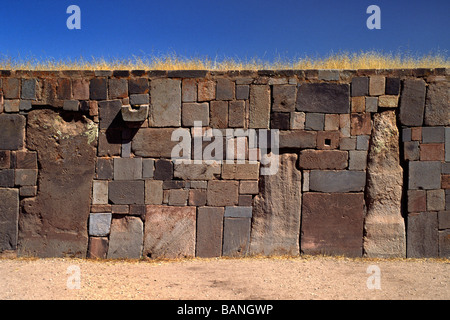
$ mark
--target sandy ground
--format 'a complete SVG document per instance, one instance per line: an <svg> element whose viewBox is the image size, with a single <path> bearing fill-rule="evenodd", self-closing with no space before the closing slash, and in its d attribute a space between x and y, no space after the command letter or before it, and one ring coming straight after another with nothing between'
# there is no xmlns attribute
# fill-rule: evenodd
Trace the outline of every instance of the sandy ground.
<svg viewBox="0 0 450 320"><path fill-rule="evenodd" d="M178 299L216 299L220 300L279 299L295 300L302 299L450 299L450 260L376 260L321 257L273 258L213 259L198 259L175 261L99 261L75 259L0 259L0 299ZM374 266L375 273L367 273L369 266ZM373 286L380 285L380 289L369 289L368 284Z"/></svg>

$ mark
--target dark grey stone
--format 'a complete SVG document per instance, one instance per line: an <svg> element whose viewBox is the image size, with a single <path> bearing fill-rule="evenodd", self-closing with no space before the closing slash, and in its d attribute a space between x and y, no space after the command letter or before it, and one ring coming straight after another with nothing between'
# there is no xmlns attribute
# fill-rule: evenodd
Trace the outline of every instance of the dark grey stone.
<svg viewBox="0 0 450 320"><path fill-rule="evenodd" d="M321 69L322 70L318 70L318 78L319 80L334 81L338 81L339 79L339 70L335 70Z"/></svg>
<svg viewBox="0 0 450 320"><path fill-rule="evenodd" d="M28 111L32 109L32 105L31 100L21 100L19 104L19 110L22 111Z"/></svg>
<svg viewBox="0 0 450 320"><path fill-rule="evenodd" d="M441 82L433 83L429 84L427 91L426 101L425 108L425 124L429 126L437 126L441 125L450 126L450 117L449 96L450 86L447 80L446 82Z"/></svg>
<svg viewBox="0 0 450 320"><path fill-rule="evenodd" d="M14 187L14 170L12 169L2 169L4 170L0 170L0 187L4 187L9 188Z"/></svg>
<svg viewBox="0 0 450 320"><path fill-rule="evenodd" d="M21 115L11 114L0 114L0 149L5 150L17 150L22 148L24 144L24 140L25 128L26 121L25 117Z"/></svg>
<svg viewBox="0 0 450 320"><path fill-rule="evenodd" d="M409 190L420 189L424 189L428 190L435 189L440 189L441 185L441 163L437 161L410 161L409 164Z"/></svg>
<svg viewBox="0 0 450 320"><path fill-rule="evenodd" d="M26 99L35 100L36 98L36 79L23 79L22 82L22 86L21 97L22 99Z"/></svg>
<svg viewBox="0 0 450 320"><path fill-rule="evenodd" d="M385 94L388 95L398 95L400 91L400 78L394 78L388 77L386 78L385 87Z"/></svg>
<svg viewBox="0 0 450 320"><path fill-rule="evenodd" d="M134 79L130 79L129 82L129 94L147 94L149 91L149 80L146 78L138 78Z"/></svg>
<svg viewBox="0 0 450 320"><path fill-rule="evenodd" d="M320 131L324 130L324 123L325 115L322 113L306 113L305 125L305 129L308 130Z"/></svg>
<svg viewBox="0 0 450 320"><path fill-rule="evenodd" d="M423 127L422 130L422 143L444 143L445 141L445 128L443 127Z"/></svg>
<svg viewBox="0 0 450 320"><path fill-rule="evenodd" d="M315 112L322 113L350 113L350 89L348 84L317 83L302 84L298 90L296 105L296 109L299 111Z"/></svg>
<svg viewBox="0 0 450 320"><path fill-rule="evenodd" d="M450 162L450 127L446 127L445 130L445 160L446 162Z"/></svg>
<svg viewBox="0 0 450 320"><path fill-rule="evenodd" d="M208 72L207 70L170 70L172 71L168 71L167 76L170 78L205 78Z"/></svg>
<svg viewBox="0 0 450 320"><path fill-rule="evenodd" d="M37 169L17 169L16 168L14 177L15 185L18 186L32 186L36 185L37 181L37 177L38 171Z"/></svg>
<svg viewBox="0 0 450 320"><path fill-rule="evenodd" d="M234 218L229 217L224 218L223 243L222 256L228 256L241 257L247 255L249 250L250 239L251 219L249 218Z"/></svg>
<svg viewBox="0 0 450 320"><path fill-rule="evenodd" d="M239 100L245 100L249 99L249 85L237 85L236 88L236 99Z"/></svg>
<svg viewBox="0 0 450 320"><path fill-rule="evenodd" d="M366 173L363 171L326 171L312 170L310 173L310 191L327 192L353 192L364 191L366 180Z"/></svg>
<svg viewBox="0 0 450 320"><path fill-rule="evenodd" d="M113 168L114 168L112 159L102 158L97 158L96 173L96 179L103 180L112 180L114 176L114 173Z"/></svg>
<svg viewBox="0 0 450 320"><path fill-rule="evenodd" d="M352 97L361 96L367 96L369 92L369 78L367 77L355 77L352 79L351 90L351 95Z"/></svg>
<svg viewBox="0 0 450 320"><path fill-rule="evenodd" d="M225 207L225 217L244 218L251 218L252 216L252 208L251 206L247 207L239 206L229 206Z"/></svg>
<svg viewBox="0 0 450 320"><path fill-rule="evenodd" d="M143 171L142 176L144 179L149 178L153 178L154 174L154 160L152 159L145 159L145 157L142 161L142 167Z"/></svg>
<svg viewBox="0 0 450 320"><path fill-rule="evenodd" d="M441 173L442 172L444 174L450 174L450 163L448 162L444 162L446 163L442 163Z"/></svg>
<svg viewBox="0 0 450 320"><path fill-rule="evenodd" d="M275 112L271 113L270 127L271 129L288 130L290 129L290 113L284 112Z"/></svg>
<svg viewBox="0 0 450 320"><path fill-rule="evenodd" d="M17 189L0 189L0 253L4 250L14 250L17 248L18 230L19 202L19 193Z"/></svg>
<svg viewBox="0 0 450 320"><path fill-rule="evenodd" d="M99 111L100 129L105 129L118 128L123 126L123 122L121 114L122 102L121 100L111 100L107 101L101 101L98 103Z"/></svg>
<svg viewBox="0 0 450 320"><path fill-rule="evenodd" d="M172 161L164 159L158 159L160 160L156 160L155 164L154 179L159 180L171 180L173 176L173 165Z"/></svg>
<svg viewBox="0 0 450 320"><path fill-rule="evenodd" d="M124 216L112 219L107 259L119 259L123 258L134 259L138 259L142 257L143 243L143 229L144 231L143 223L140 217Z"/></svg>
<svg viewBox="0 0 450 320"><path fill-rule="evenodd" d="M407 160L412 161L419 160L420 156L419 142L417 141L407 141L409 142L404 142L404 159Z"/></svg>
<svg viewBox="0 0 450 320"><path fill-rule="evenodd" d="M407 224L407 258L426 258L437 257L439 256L438 249L438 223L437 212L423 212L421 213L408 215Z"/></svg>
<svg viewBox="0 0 450 320"><path fill-rule="evenodd" d="M316 144L317 132L313 131L297 130L291 130L287 131L279 131L279 148L315 148ZM269 146L271 144L266 144Z"/></svg>
<svg viewBox="0 0 450 320"><path fill-rule="evenodd" d="M295 111L295 106L297 90L297 85L273 85L272 90L272 96L273 102L272 107L272 111L289 112Z"/></svg>
<svg viewBox="0 0 450 320"><path fill-rule="evenodd" d="M63 110L68 111L79 111L80 104L78 100L65 100L63 106Z"/></svg>
<svg viewBox="0 0 450 320"><path fill-rule="evenodd" d="M404 128L402 131L402 142L407 142L411 141L411 128Z"/></svg>
<svg viewBox="0 0 450 320"><path fill-rule="evenodd" d="M232 80L226 79L217 79L216 92L216 100L232 100L234 99L235 91L235 84Z"/></svg>
<svg viewBox="0 0 450 320"><path fill-rule="evenodd" d="M133 105L148 105L149 103L149 94L131 94L130 97L130 104Z"/></svg>
<svg viewBox="0 0 450 320"><path fill-rule="evenodd" d="M426 84L424 80L420 79L408 79L403 81L403 87L400 100L400 114L399 118L402 125L411 126L422 126L424 117L425 100L426 90Z"/></svg>
<svg viewBox="0 0 450 320"><path fill-rule="evenodd" d="M107 98L107 79L105 78L95 78L90 80L90 84L89 88L90 92L90 99L93 100L106 100Z"/></svg>
<svg viewBox="0 0 450 320"><path fill-rule="evenodd" d="M144 181L111 181L108 186L109 196L109 200L114 204L144 204Z"/></svg>
<svg viewBox="0 0 450 320"><path fill-rule="evenodd" d="M224 209L220 207L199 207L198 210L196 225L197 232L196 241L196 256L206 258L221 256L222 250L223 226Z"/></svg>
<svg viewBox="0 0 450 320"><path fill-rule="evenodd" d="M450 258L450 230L444 230L438 232L439 242L439 257L442 258Z"/></svg>
<svg viewBox="0 0 450 320"><path fill-rule="evenodd" d="M450 229L450 211L441 211L439 212L438 213L439 230L446 229Z"/></svg>
<svg viewBox="0 0 450 320"><path fill-rule="evenodd" d="M142 179L142 158L114 158L114 180L137 180Z"/></svg>
<svg viewBox="0 0 450 320"><path fill-rule="evenodd" d="M16 78L4 78L3 81L2 85L4 97L6 99L19 99L20 84L20 80Z"/></svg>

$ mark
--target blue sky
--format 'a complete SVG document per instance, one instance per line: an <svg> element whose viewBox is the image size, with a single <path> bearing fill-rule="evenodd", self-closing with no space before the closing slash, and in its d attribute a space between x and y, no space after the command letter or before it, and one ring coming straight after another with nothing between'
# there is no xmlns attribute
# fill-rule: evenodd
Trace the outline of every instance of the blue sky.
<svg viewBox="0 0 450 320"><path fill-rule="evenodd" d="M257 57L270 61L277 56L292 58L304 56L321 56L340 51L380 50L386 52L409 52L413 54L425 54L439 50L447 56L450 48L450 0L429 0L425 1L409 0L323 0L319 1L285 0L115 0L19 0L2 0L0 11L0 53L15 57L31 56L41 58L114 57L123 58L142 55L175 53L187 57L200 56L237 58L242 59ZM81 8L81 30L68 30L66 26L67 15L66 10L73 3ZM367 15L366 10L373 3L381 8L381 30L369 30L366 26Z"/></svg>

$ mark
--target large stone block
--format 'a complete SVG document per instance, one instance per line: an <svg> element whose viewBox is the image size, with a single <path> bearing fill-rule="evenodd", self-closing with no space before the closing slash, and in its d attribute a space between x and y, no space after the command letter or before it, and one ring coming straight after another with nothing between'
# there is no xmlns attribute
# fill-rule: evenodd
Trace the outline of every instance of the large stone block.
<svg viewBox="0 0 450 320"><path fill-rule="evenodd" d="M437 257L439 256L438 247L438 223L437 212L422 212L408 215L407 224L407 258L426 258Z"/></svg>
<svg viewBox="0 0 450 320"><path fill-rule="evenodd" d="M269 128L271 103L270 86L266 85L252 85L250 88L249 115L249 128L258 128L267 129Z"/></svg>
<svg viewBox="0 0 450 320"><path fill-rule="evenodd" d="M250 254L275 255L295 255L299 254L300 223L301 221L301 188L302 184L301 173L296 167L297 158L297 154L281 154L279 168L276 174L272 175L262 176L260 180L260 195L255 196L254 203L250 250Z"/></svg>
<svg viewBox="0 0 450 320"><path fill-rule="evenodd" d="M25 117L21 115L11 114L0 114L0 149L7 150L16 150L21 149L24 145L25 127L26 121Z"/></svg>
<svg viewBox="0 0 450 320"><path fill-rule="evenodd" d="M196 256L206 258L221 256L222 250L223 228L224 209L219 207L199 207L198 210L196 226L197 226L196 241Z"/></svg>
<svg viewBox="0 0 450 320"><path fill-rule="evenodd" d="M307 254L320 254L343 255L353 257L358 257L362 256L363 234L364 210L364 193L306 193L303 195L302 212L301 237L300 243L302 253Z"/></svg>
<svg viewBox="0 0 450 320"><path fill-rule="evenodd" d="M19 193L17 189L7 189L1 188L0 191L0 252L7 250L15 250L17 247L18 230L19 208Z"/></svg>
<svg viewBox="0 0 450 320"><path fill-rule="evenodd" d="M310 83L301 85L298 90L296 105L296 109L300 111L341 114L350 112L350 86L347 84L321 83Z"/></svg>
<svg viewBox="0 0 450 320"><path fill-rule="evenodd" d="M439 189L441 186L441 163L437 161L410 161L409 164L409 189L423 189L427 190L434 189Z"/></svg>
<svg viewBox="0 0 450 320"><path fill-rule="evenodd" d="M230 218L224 218L223 243L222 255L227 256L240 257L245 256L249 253L251 222L250 218Z"/></svg>
<svg viewBox="0 0 450 320"><path fill-rule="evenodd" d="M207 202L209 206L233 206L238 204L238 197L239 181L220 181L212 180L208 182L207 197Z"/></svg>
<svg viewBox="0 0 450 320"><path fill-rule="evenodd" d="M120 216L122 217L112 219L107 258L110 259L121 259L125 258L132 259L140 259L142 255L144 233L142 220L138 217L126 216Z"/></svg>
<svg viewBox="0 0 450 320"><path fill-rule="evenodd" d="M87 223L90 212L92 183L95 173L96 150L94 138L98 127L91 121L83 117L61 118L59 114L51 110L33 110L28 115L27 138L27 145L28 149L37 151L39 162L39 191L36 198L27 199L24 203L20 221L19 250L19 255L32 255L40 257L56 257L67 256L85 257L88 243L88 236Z"/></svg>
<svg viewBox="0 0 450 320"><path fill-rule="evenodd" d="M400 100L400 114L399 118L402 125L411 126L422 126L423 122L425 105L426 85L425 81L421 79L407 79L403 81L403 87Z"/></svg>
<svg viewBox="0 0 450 320"><path fill-rule="evenodd" d="M196 208L187 206L180 207L172 206L152 206L148 205L145 220L144 251L144 256L151 258L178 258L195 257L196 228Z"/></svg>
<svg viewBox="0 0 450 320"><path fill-rule="evenodd" d="M98 103L99 111L100 129L106 129L117 128L122 127L124 123L121 114L122 104L122 100L110 100L106 101L101 101Z"/></svg>
<svg viewBox="0 0 450 320"><path fill-rule="evenodd" d="M406 257L406 245L405 224L402 215L402 202L403 170L400 164L399 130L397 130L396 115L394 111L386 111L374 115L374 128L368 158L366 196L367 214L365 219L364 252L367 257Z"/></svg>
<svg viewBox="0 0 450 320"><path fill-rule="evenodd" d="M141 128L134 137L132 141L132 150L136 156L159 158L162 157L167 158L171 158L172 149L178 144L180 140L172 141L172 135L176 129L179 132L183 132L185 135L190 137L190 133L188 129L184 129L180 128L177 129L171 128ZM174 139L178 139L177 135Z"/></svg>
<svg viewBox="0 0 450 320"><path fill-rule="evenodd" d="M429 85L427 91L425 107L425 124L429 126L438 126L442 125L446 126L450 125L450 118L449 95L450 87L448 82L437 82Z"/></svg>
<svg viewBox="0 0 450 320"><path fill-rule="evenodd" d="M151 101L149 120L149 126L156 127L177 127L181 125L181 81L173 79L156 79L151 81L150 87Z"/></svg>
<svg viewBox="0 0 450 320"><path fill-rule="evenodd" d="M22 82L21 98L23 99L34 100L36 99L36 89L37 83L36 79L23 79Z"/></svg>
<svg viewBox="0 0 450 320"><path fill-rule="evenodd" d="M311 150L302 150L300 153L299 162L300 168L305 169L334 169L338 170L341 169L345 169L348 165L348 152L344 151L334 150Z"/></svg>
<svg viewBox="0 0 450 320"><path fill-rule="evenodd" d="M109 201L114 204L144 204L144 181L110 181L108 187Z"/></svg>
<svg viewBox="0 0 450 320"><path fill-rule="evenodd" d="M364 190L366 182L366 173L363 171L332 171L326 170L322 171L316 170L312 170L310 173L310 191L327 192L360 192Z"/></svg>

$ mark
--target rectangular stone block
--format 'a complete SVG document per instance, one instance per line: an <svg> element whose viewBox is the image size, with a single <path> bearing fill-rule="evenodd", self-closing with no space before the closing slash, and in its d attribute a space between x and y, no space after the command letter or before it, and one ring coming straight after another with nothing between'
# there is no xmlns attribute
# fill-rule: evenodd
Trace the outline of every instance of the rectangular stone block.
<svg viewBox="0 0 450 320"><path fill-rule="evenodd" d="M450 189L450 175L442 175L441 180L441 188L444 189Z"/></svg>
<svg viewBox="0 0 450 320"><path fill-rule="evenodd" d="M197 214L196 233L196 256L204 258L220 257L222 252L223 226L224 208L204 207L200 207Z"/></svg>
<svg viewBox="0 0 450 320"><path fill-rule="evenodd" d="M195 257L196 232L196 208L187 206L180 207L160 206L147 206L147 212L145 218L144 253L147 258L171 258L169 259Z"/></svg>
<svg viewBox="0 0 450 320"><path fill-rule="evenodd" d="M108 236L110 232L111 223L112 219L112 214L110 213L96 213L92 214L92 212L89 217L89 235L92 236L96 236L101 237Z"/></svg>
<svg viewBox="0 0 450 320"><path fill-rule="evenodd" d="M305 129L308 130L320 131L324 130L324 114L322 113L306 113L305 124Z"/></svg>
<svg viewBox="0 0 450 320"><path fill-rule="evenodd" d="M162 184L163 186L163 181L155 180L146 180L145 183L145 204L154 205L158 205L162 204L163 200L163 191Z"/></svg>
<svg viewBox="0 0 450 320"><path fill-rule="evenodd" d="M300 168L305 169L343 169L347 168L348 164L348 152L344 151L334 150L303 150L300 152L299 163Z"/></svg>
<svg viewBox="0 0 450 320"><path fill-rule="evenodd" d="M182 103L182 125L186 127L193 127L195 122L201 122L201 126L206 126L210 123L209 118L209 104L206 102L202 103Z"/></svg>
<svg viewBox="0 0 450 320"><path fill-rule="evenodd" d="M228 127L228 123L229 109L228 102L226 101L211 101L210 104L210 127L213 128L224 129Z"/></svg>
<svg viewBox="0 0 450 320"><path fill-rule="evenodd" d="M424 190L439 189L441 186L441 163L436 161L410 161L409 164L409 189L426 189Z"/></svg>
<svg viewBox="0 0 450 320"><path fill-rule="evenodd" d="M420 160L423 161L444 161L445 155L444 148L444 144L426 144L422 143L420 146Z"/></svg>
<svg viewBox="0 0 450 320"><path fill-rule="evenodd" d="M182 82L182 102L196 102L197 100L197 81L194 79L183 79Z"/></svg>
<svg viewBox="0 0 450 320"><path fill-rule="evenodd" d="M2 169L4 170L0 170L0 187L12 188L15 184L14 183L14 171L16 170L10 169Z"/></svg>
<svg viewBox="0 0 450 320"><path fill-rule="evenodd" d="M235 96L235 84L232 80L226 79L217 79L216 90L216 100L233 100Z"/></svg>
<svg viewBox="0 0 450 320"><path fill-rule="evenodd" d="M400 101L400 113L399 118L402 125L409 126L422 126L424 117L425 100L426 92L426 84L424 80L420 79L407 79L403 81L403 86Z"/></svg>
<svg viewBox="0 0 450 320"><path fill-rule="evenodd" d="M246 256L249 251L250 240L251 220L250 218L234 218L228 217L224 219L223 242L222 256L242 257Z"/></svg>
<svg viewBox="0 0 450 320"><path fill-rule="evenodd" d="M210 101L215 99L216 93L215 95L216 84L214 81L208 80L201 80L203 81L199 81L197 86L198 88L198 102Z"/></svg>
<svg viewBox="0 0 450 320"><path fill-rule="evenodd" d="M23 79L22 82L21 99L36 100L36 92L37 80L35 79Z"/></svg>
<svg viewBox="0 0 450 320"><path fill-rule="evenodd" d="M291 112L290 125L290 129L294 130L298 129L303 130L305 129L305 125L306 115L304 112Z"/></svg>
<svg viewBox="0 0 450 320"><path fill-rule="evenodd" d="M450 229L450 211L441 211L439 212L438 213L438 225L440 230L446 229Z"/></svg>
<svg viewBox="0 0 450 320"><path fill-rule="evenodd" d="M130 100L130 105L134 106L141 105L148 105L150 100L149 95L150 94L131 94L129 98Z"/></svg>
<svg viewBox="0 0 450 320"><path fill-rule="evenodd" d="M186 206L187 204L189 194L189 190L181 189L173 189L169 190L169 195L168 204L172 206Z"/></svg>
<svg viewBox="0 0 450 320"><path fill-rule="evenodd" d="M108 181L101 181L95 180L97 181L93 181L93 189L92 200L92 204L96 205L97 204L108 204Z"/></svg>
<svg viewBox="0 0 450 320"><path fill-rule="evenodd" d="M78 100L64 100L63 106L63 110L68 111L72 111L76 112L79 111L80 107L80 104Z"/></svg>
<svg viewBox="0 0 450 320"><path fill-rule="evenodd" d="M439 245L437 212L421 212L423 213L412 214L408 215L407 224L407 233L406 231L407 239L407 258L427 258L438 257L439 254L438 249Z"/></svg>
<svg viewBox="0 0 450 320"><path fill-rule="evenodd" d="M90 237L89 240L88 254L88 258L95 259L105 259L107 258L107 254L109 241L107 237Z"/></svg>
<svg viewBox="0 0 450 320"><path fill-rule="evenodd" d="M381 76L371 76L369 82L369 94L372 96L380 96L385 94L385 77Z"/></svg>
<svg viewBox="0 0 450 320"><path fill-rule="evenodd" d="M339 70L332 70L324 69L322 70L318 70L318 78L319 80L334 81L338 81L339 79Z"/></svg>
<svg viewBox="0 0 450 320"><path fill-rule="evenodd" d="M163 159L159 159L155 161L155 164L154 179L159 180L171 180L173 177L173 164L171 160Z"/></svg>
<svg viewBox="0 0 450 320"><path fill-rule="evenodd" d="M290 129L290 119L291 115L290 113L282 112L273 112L272 114L271 112L270 127L271 129L288 130Z"/></svg>
<svg viewBox="0 0 450 320"><path fill-rule="evenodd" d="M114 180L137 180L142 179L142 158L114 158Z"/></svg>
<svg viewBox="0 0 450 320"><path fill-rule="evenodd" d="M144 233L143 223L140 217L124 216L112 219L107 258L110 259L122 259L126 258L131 259L140 259L142 256Z"/></svg>
<svg viewBox="0 0 450 320"><path fill-rule="evenodd" d="M417 141L410 141L408 142L404 142L404 159L410 161L412 161L419 160L420 156L419 142Z"/></svg>
<svg viewBox="0 0 450 320"><path fill-rule="evenodd" d="M101 180L112 180L114 177L114 172L113 159L103 158L97 158L96 169L96 179Z"/></svg>
<svg viewBox="0 0 450 320"><path fill-rule="evenodd" d="M238 206L229 206L225 207L225 217L240 218L251 218L252 216L252 207L250 206L246 207Z"/></svg>
<svg viewBox="0 0 450 320"><path fill-rule="evenodd" d="M302 149L307 148L315 148L316 146L317 132L313 131L299 130L292 130L288 131L279 131L279 148L300 148Z"/></svg>
<svg viewBox="0 0 450 320"><path fill-rule="evenodd" d="M355 150L356 148L357 139L354 137L342 137L340 140L340 147L339 145L340 150Z"/></svg>
<svg viewBox="0 0 450 320"><path fill-rule="evenodd" d="M172 189L179 189L186 188L186 181L180 180L167 180L163 181L163 190Z"/></svg>
<svg viewBox="0 0 450 320"><path fill-rule="evenodd" d="M106 100L108 99L107 90L107 79L105 78L94 78L90 80L90 84L89 88L90 92L90 99L93 100ZM71 99L69 98L71 97L67 98L65 99Z"/></svg>
<svg viewBox="0 0 450 320"><path fill-rule="evenodd" d="M7 250L17 250L18 232L19 206L19 191L16 189L7 189L1 188L0 191L0 252Z"/></svg>
<svg viewBox="0 0 450 320"><path fill-rule="evenodd" d="M340 139L340 132L338 131L318 131L317 136L317 149L324 150L331 150L336 149L339 147Z"/></svg>
<svg viewBox="0 0 450 320"><path fill-rule="evenodd" d="M266 85L252 85L250 88L249 115L249 128L257 128L268 129L270 124L271 95L270 94L270 86Z"/></svg>
<svg viewBox="0 0 450 320"><path fill-rule="evenodd" d="M147 94L149 91L149 80L146 78L133 78L135 79L130 79L128 85L129 94Z"/></svg>
<svg viewBox="0 0 450 320"><path fill-rule="evenodd" d="M105 129L118 128L123 126L123 122L121 114L122 102L121 100L110 100L108 101L101 101L98 103L99 109L99 122L100 120L99 129Z"/></svg>
<svg viewBox="0 0 450 320"><path fill-rule="evenodd" d="M360 113L365 112L365 97L352 97L351 100L351 112L356 113Z"/></svg>
<svg viewBox="0 0 450 320"><path fill-rule="evenodd" d="M426 191L427 195L427 211L441 211L445 210L445 191L441 189L436 189L438 190L428 190Z"/></svg>
<svg viewBox="0 0 450 320"><path fill-rule="evenodd" d="M73 99L78 100L89 100L89 80L87 79L73 79L72 83L73 93Z"/></svg>
<svg viewBox="0 0 450 320"><path fill-rule="evenodd" d="M428 85L426 98L424 119L427 126L440 126L438 125L450 126L450 118L449 97L450 85L448 81L443 81L441 82L431 83Z"/></svg>
<svg viewBox="0 0 450 320"><path fill-rule="evenodd" d="M272 106L272 111L279 112L291 112L295 111L295 105L297 93L297 85L274 85L272 88L272 97L273 101Z"/></svg>
<svg viewBox="0 0 450 320"><path fill-rule="evenodd" d="M174 164L174 177L179 178L185 180L210 180L214 179L216 175L220 175L221 171L221 167L220 163L216 162L212 163L207 163L205 162L197 164L193 162L189 163L185 163L177 160Z"/></svg>
<svg viewBox="0 0 450 320"><path fill-rule="evenodd" d="M353 151L349 151L349 170L366 170L367 166L367 151L355 150L351 150Z"/></svg>
<svg viewBox="0 0 450 320"><path fill-rule="evenodd" d="M122 99L128 97L128 81L125 79L119 79L113 78L115 79L110 79L108 80L109 88L109 99ZM148 100L147 99L147 103L143 103L148 105Z"/></svg>
<svg viewBox="0 0 450 320"><path fill-rule="evenodd" d="M239 100L248 100L249 98L249 89L250 91L249 85L236 85L236 99Z"/></svg>
<svg viewBox="0 0 450 320"><path fill-rule="evenodd" d="M370 135L372 130L372 122L370 113L365 113L361 114L351 114L351 130L350 132L352 136L363 135Z"/></svg>
<svg viewBox="0 0 450 320"><path fill-rule="evenodd" d="M365 106L366 109L365 110L366 112L370 112L374 113L378 111L378 97L366 97Z"/></svg>
<svg viewBox="0 0 450 320"><path fill-rule="evenodd" d="M181 126L181 81L173 79L156 79L151 81L150 87L151 101L149 120L149 126L156 127L177 127Z"/></svg>
<svg viewBox="0 0 450 320"><path fill-rule="evenodd" d="M11 165L11 152L8 150L0 150L0 169L9 169Z"/></svg>
<svg viewBox="0 0 450 320"><path fill-rule="evenodd" d="M144 158L143 160L142 158L142 178L146 179L153 178L154 174L154 159L148 159Z"/></svg>
<svg viewBox="0 0 450 320"><path fill-rule="evenodd" d="M445 127L423 127L422 130L422 143L444 143L445 141Z"/></svg>
<svg viewBox="0 0 450 320"><path fill-rule="evenodd" d="M449 258L450 256L450 230L444 230L438 232L439 242L439 257L444 258Z"/></svg>
<svg viewBox="0 0 450 320"><path fill-rule="evenodd" d="M339 124L340 120L339 114L325 114L324 129L326 131L338 131L339 129Z"/></svg>
<svg viewBox="0 0 450 320"><path fill-rule="evenodd" d="M2 82L4 82L2 84L3 94L5 99L19 99L20 97L19 93L20 89L20 80L16 78L4 78Z"/></svg>
<svg viewBox="0 0 450 320"><path fill-rule="evenodd" d="M4 111L7 113L16 113L20 111L20 104L21 100L5 100L4 105Z"/></svg>
<svg viewBox="0 0 450 320"><path fill-rule="evenodd" d="M303 195L302 208L301 241L300 239L301 252L305 254L314 254L343 255L353 257L362 257L364 213L364 193L306 193Z"/></svg>
<svg viewBox="0 0 450 320"><path fill-rule="evenodd" d="M366 181L366 173L362 171L324 171L312 170L310 173L310 191L327 192L360 192L364 190Z"/></svg>
<svg viewBox="0 0 450 320"><path fill-rule="evenodd" d="M228 180L257 180L259 176L259 166L260 168L259 162L249 162L245 163L234 163L230 164L224 163L222 165L222 178Z"/></svg>
<svg viewBox="0 0 450 320"><path fill-rule="evenodd" d="M112 205L108 204L102 204L100 205L91 205L90 208L90 212L93 213L111 213L112 211Z"/></svg>
<svg viewBox="0 0 450 320"><path fill-rule="evenodd" d="M450 128L445 128L445 160L446 162L450 162Z"/></svg>
<svg viewBox="0 0 450 320"><path fill-rule="evenodd" d="M350 137L351 135L351 127L350 114L340 114L339 126L341 135L341 137Z"/></svg>
<svg viewBox="0 0 450 320"><path fill-rule="evenodd" d="M240 181L239 192L241 194L258 194L259 192L259 190L258 181L247 181L243 180L245 181Z"/></svg>
<svg viewBox="0 0 450 320"><path fill-rule="evenodd" d="M111 181L108 186L109 192L109 201L113 204L144 204L144 181Z"/></svg>
<svg viewBox="0 0 450 320"><path fill-rule="evenodd" d="M208 182L207 197L207 202L208 206L220 207L221 206L233 206L238 204L238 197L239 181L228 181L212 180Z"/></svg>
<svg viewBox="0 0 450 320"><path fill-rule="evenodd" d="M232 128L244 128L245 126L245 101L231 101L229 102L228 111L228 126Z"/></svg>
<svg viewBox="0 0 450 320"><path fill-rule="evenodd" d="M25 128L26 121L25 117L21 115L11 114L0 114L0 150L16 150L20 149L24 146L24 142Z"/></svg>
<svg viewBox="0 0 450 320"><path fill-rule="evenodd" d="M423 212L427 210L427 199L426 194L428 193L424 190L408 190L407 193L407 204L408 212L410 213L414 213Z"/></svg>
<svg viewBox="0 0 450 320"><path fill-rule="evenodd" d="M253 200L253 199L252 195L239 195L238 204L240 206L252 206Z"/></svg>
<svg viewBox="0 0 450 320"><path fill-rule="evenodd" d="M188 129L184 129L178 128L179 129L169 128L141 128L136 134L133 138L132 143L132 150L136 156L156 158L164 157L165 158L171 158L173 149L181 140L172 141L172 134L175 130L179 130L176 132L184 132L184 135L190 138L190 133ZM190 158L190 155L187 157Z"/></svg>
<svg viewBox="0 0 450 320"><path fill-rule="evenodd" d="M308 83L300 86L298 90L296 105L297 111L313 112L320 113L333 113L335 114L350 113L350 86L347 84L323 83Z"/></svg>
<svg viewBox="0 0 450 320"><path fill-rule="evenodd" d="M207 202L207 194L205 189L192 189L190 190L189 191L189 206L205 206Z"/></svg>
<svg viewBox="0 0 450 320"><path fill-rule="evenodd" d="M18 169L38 169L37 158L37 153L32 151L19 151L15 153L15 168Z"/></svg>
<svg viewBox="0 0 450 320"><path fill-rule="evenodd" d="M388 95L383 95L378 97L378 106L382 108L394 108L398 107L398 96Z"/></svg>
<svg viewBox="0 0 450 320"><path fill-rule="evenodd" d="M36 169L16 169L15 171L15 175L14 182L15 180L15 185L20 186L34 186L37 184L37 180L38 170Z"/></svg>
<svg viewBox="0 0 450 320"><path fill-rule="evenodd" d="M422 127L415 127L411 128L411 140L414 141L422 141Z"/></svg>
<svg viewBox="0 0 450 320"><path fill-rule="evenodd" d="M100 130L98 140L98 156L102 157L117 156L121 156L121 151L122 135L120 130L116 129L112 129L110 130Z"/></svg>
<svg viewBox="0 0 450 320"><path fill-rule="evenodd" d="M352 97L363 96L367 96L369 92L369 78L367 77L354 77L353 79L352 77L351 90L351 95Z"/></svg>
<svg viewBox="0 0 450 320"><path fill-rule="evenodd" d="M400 78L396 78L388 77L386 78L385 89L385 94L388 95L398 95L400 92Z"/></svg>

